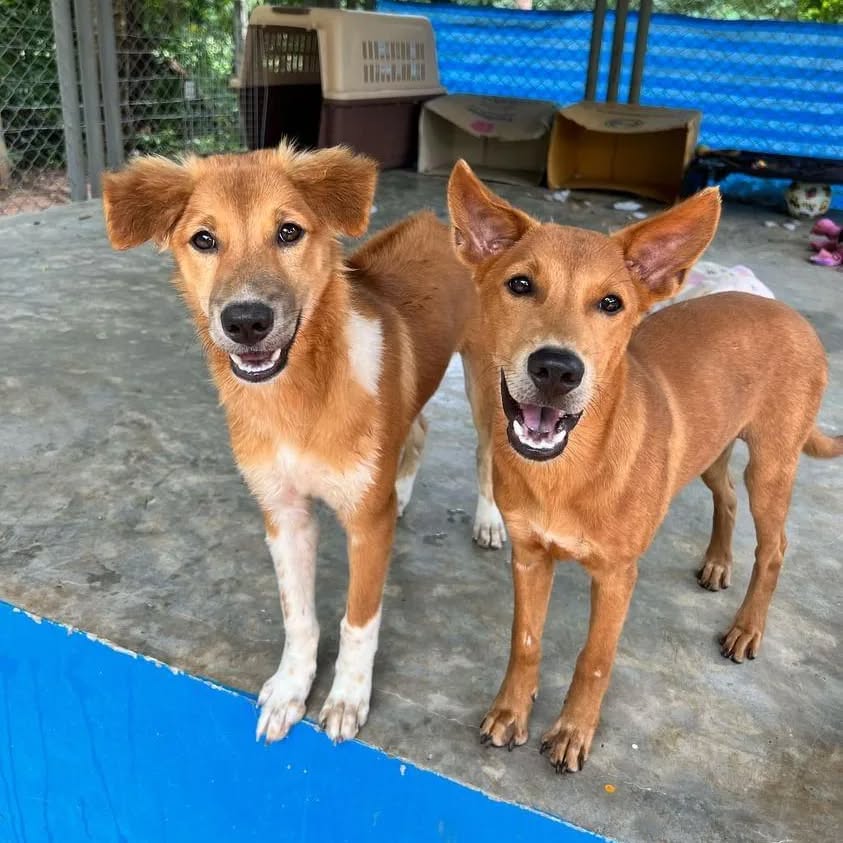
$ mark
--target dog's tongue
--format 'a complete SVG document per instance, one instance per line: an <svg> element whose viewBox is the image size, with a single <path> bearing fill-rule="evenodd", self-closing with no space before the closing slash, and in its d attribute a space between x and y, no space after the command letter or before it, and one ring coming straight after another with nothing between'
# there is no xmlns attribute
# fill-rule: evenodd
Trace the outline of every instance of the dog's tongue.
<svg viewBox="0 0 843 843"><path fill-rule="evenodd" d="M524 423L527 428L534 431L544 433L553 433L558 422L562 415L561 411L551 407L543 407L538 405L522 404L521 409L524 419Z"/></svg>
<svg viewBox="0 0 843 843"><path fill-rule="evenodd" d="M260 364L265 362L269 359L270 355L264 352L243 352L238 355L243 362L254 364Z"/></svg>
<svg viewBox="0 0 843 843"><path fill-rule="evenodd" d="M541 425L542 411L542 407L538 405L522 404L521 409L524 419L524 423L527 428L536 431L540 429Z"/></svg>

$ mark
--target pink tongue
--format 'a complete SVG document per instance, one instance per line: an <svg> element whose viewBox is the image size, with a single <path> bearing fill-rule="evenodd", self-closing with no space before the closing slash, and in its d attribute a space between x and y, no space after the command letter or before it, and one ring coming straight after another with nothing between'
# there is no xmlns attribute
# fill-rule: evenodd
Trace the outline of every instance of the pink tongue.
<svg viewBox="0 0 843 843"><path fill-rule="evenodd" d="M532 431L546 434L550 434L554 432L557 423L562 415L562 411L549 407L542 407L538 405L522 404L521 409L524 419L525 426Z"/></svg>
<svg viewBox="0 0 843 843"><path fill-rule="evenodd" d="M541 421L541 431L544 433L554 433L556 425L562 415L562 411L549 407L542 408Z"/></svg>
<svg viewBox="0 0 843 843"><path fill-rule="evenodd" d="M542 406L527 404L522 404L521 409L524 419L525 426L532 430L537 431L541 428Z"/></svg>

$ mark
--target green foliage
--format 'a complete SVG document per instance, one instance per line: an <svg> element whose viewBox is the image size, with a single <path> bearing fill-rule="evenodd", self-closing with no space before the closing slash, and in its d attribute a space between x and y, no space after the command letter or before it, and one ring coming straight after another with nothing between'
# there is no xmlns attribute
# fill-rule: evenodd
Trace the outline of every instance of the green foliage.
<svg viewBox="0 0 843 843"><path fill-rule="evenodd" d="M799 0L798 4L799 14L799 19L816 21L830 23L843 23L843 0Z"/></svg>
<svg viewBox="0 0 843 843"><path fill-rule="evenodd" d="M14 164L24 161L27 166L47 167L61 164L63 160L63 130L54 52L50 0L0 0L0 116L3 126L4 138Z"/></svg>

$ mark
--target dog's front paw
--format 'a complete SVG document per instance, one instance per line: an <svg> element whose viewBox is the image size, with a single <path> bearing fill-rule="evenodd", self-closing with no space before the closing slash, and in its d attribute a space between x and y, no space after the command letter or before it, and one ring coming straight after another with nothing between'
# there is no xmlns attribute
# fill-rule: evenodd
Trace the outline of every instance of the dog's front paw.
<svg viewBox="0 0 843 843"><path fill-rule="evenodd" d="M510 751L516 746L521 746L527 741L529 736L528 732L529 710L519 710L495 704L485 717L481 726L481 742L485 744L490 742L493 746L500 747L506 746Z"/></svg>
<svg viewBox="0 0 843 843"><path fill-rule="evenodd" d="M344 695L335 694L332 690L320 713L320 724L330 739L336 743L353 739L365 723L367 719L369 710L369 693L348 693Z"/></svg>
<svg viewBox="0 0 843 843"><path fill-rule="evenodd" d="M502 547L506 541L507 535L503 519L495 503L484 495L479 495L476 510L473 529L473 539L480 547L497 549Z"/></svg>
<svg viewBox="0 0 843 843"><path fill-rule="evenodd" d="M720 638L721 650L721 655L737 663L742 663L744 658L755 659L757 655L763 635L763 628L751 622L742 622L739 617L728 632Z"/></svg>
<svg viewBox="0 0 843 843"><path fill-rule="evenodd" d="M579 722L574 718L567 718L563 713L550 730L544 734L540 748L541 754L545 755L558 773L567 772L576 772L583 769L587 759L596 727Z"/></svg>
<svg viewBox="0 0 843 843"><path fill-rule="evenodd" d="M699 585L704 588L711 591L717 591L721 589L725 589L730 587L732 563L730 559L722 560L714 560L706 559L697 573L697 577Z"/></svg>
<svg viewBox="0 0 843 843"><path fill-rule="evenodd" d="M306 699L310 686L310 682L303 682L294 674L280 668L277 672L265 682L259 695L258 702L261 708L255 739L260 740L263 736L268 743L284 739L291 728L303 718L306 710Z"/></svg>

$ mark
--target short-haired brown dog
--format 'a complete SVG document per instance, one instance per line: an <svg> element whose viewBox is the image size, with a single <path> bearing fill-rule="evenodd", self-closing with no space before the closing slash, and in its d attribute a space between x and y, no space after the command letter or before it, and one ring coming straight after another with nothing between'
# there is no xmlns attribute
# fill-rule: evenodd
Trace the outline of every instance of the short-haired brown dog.
<svg viewBox="0 0 843 843"><path fill-rule="evenodd" d="M275 565L285 625L285 644L278 669L262 688L257 736L279 741L303 716L315 673L319 632L314 599L317 529L312 500L320 498L333 509L347 531L350 578L333 685L319 717L332 740L351 739L367 719L383 592L397 515L408 502L426 433L421 410L437 387L455 350L468 351L467 331L477 307L469 272L455 257L446 226L429 213L418 214L382 232L346 259L337 238L361 235L367 228L377 175L375 162L341 148L299 153L284 144L279 149L174 162L146 157L104 178L104 206L109 237L116 248L125 249L150 241L172 250L177 266L175 281L193 315L226 416L236 463L263 511L268 545ZM489 533L499 515L486 507L482 514Z"/></svg>
<svg viewBox="0 0 843 843"><path fill-rule="evenodd" d="M637 575L637 561L650 543L677 491L700 474L714 496L713 531L698 580L712 591L729 585L736 497L727 469L735 439L745 440L751 456L745 475L757 537L755 562L748 590L732 626L722 638L722 653L737 662L757 655L786 545L784 527L799 455L830 457L843 455L843 437L826 437L814 425L827 380L827 359L815 331L797 312L778 302L742 293L724 293L671 306L639 323L654 302L673 295L714 235L721 212L718 190L706 190L668 211L611 235L538 222L494 196L461 161L452 172L448 194L456 251L473 270L494 367L501 399L493 426L494 493L511 538L515 604L509 665L500 690L482 725L483 739L497 746L524 744L538 682L542 635L556 560L575 558L592 578L590 626L561 715L542 739L541 748L558 771L578 771L587 759Z"/></svg>

